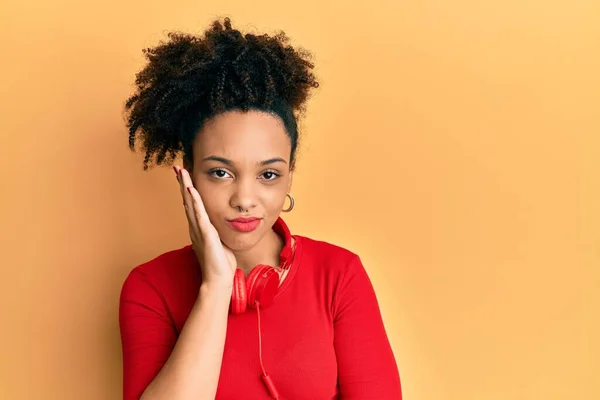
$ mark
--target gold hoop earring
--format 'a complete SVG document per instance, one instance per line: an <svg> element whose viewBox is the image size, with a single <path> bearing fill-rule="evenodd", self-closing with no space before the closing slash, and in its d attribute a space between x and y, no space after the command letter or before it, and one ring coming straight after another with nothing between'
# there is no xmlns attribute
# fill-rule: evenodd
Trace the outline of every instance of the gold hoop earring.
<svg viewBox="0 0 600 400"><path fill-rule="evenodd" d="M283 209L282 212L290 212L294 207L295 202L293 196L291 196L288 192L286 195L290 200L290 204L288 208L287 209Z"/></svg>

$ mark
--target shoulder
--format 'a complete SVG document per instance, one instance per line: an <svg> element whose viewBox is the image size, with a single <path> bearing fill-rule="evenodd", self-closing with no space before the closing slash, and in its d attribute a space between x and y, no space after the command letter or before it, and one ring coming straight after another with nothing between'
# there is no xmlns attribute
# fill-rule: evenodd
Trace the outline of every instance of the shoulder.
<svg viewBox="0 0 600 400"><path fill-rule="evenodd" d="M198 269L195 268L197 261L191 245L186 246L168 251L155 256L135 266L128 274L123 283L123 292L144 288L159 291L164 288L170 286L180 280L189 280Z"/></svg>
<svg viewBox="0 0 600 400"><path fill-rule="evenodd" d="M367 300L374 296L374 291L368 274L359 255L353 251L330 242L303 237L299 237L302 245L301 268L304 275L323 284L331 298L331 313L337 317L345 307L358 299Z"/></svg>
<svg viewBox="0 0 600 400"><path fill-rule="evenodd" d="M356 257L358 257L356 253L348 249L324 240L320 240L303 236L297 236L302 241L303 253L309 256L324 260L329 260L348 261Z"/></svg>
<svg viewBox="0 0 600 400"><path fill-rule="evenodd" d="M298 236L302 244L302 261L303 267L309 265L316 269L330 275L332 274L339 278L357 269L362 269L362 263L359 255L353 251L336 244L331 243L327 241L302 236Z"/></svg>

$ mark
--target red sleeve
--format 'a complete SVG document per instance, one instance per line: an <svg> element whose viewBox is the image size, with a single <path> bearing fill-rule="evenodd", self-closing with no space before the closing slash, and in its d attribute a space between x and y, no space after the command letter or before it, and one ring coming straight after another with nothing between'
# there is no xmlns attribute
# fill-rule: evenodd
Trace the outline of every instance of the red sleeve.
<svg viewBox="0 0 600 400"><path fill-rule="evenodd" d="M338 381L340 389L340 399L345 400L398 400L402 398L399 374L396 362L385 330L376 296L371 282L358 256L354 256L342 278L334 302L334 343L338 364Z"/></svg>
<svg viewBox="0 0 600 400"><path fill-rule="evenodd" d="M119 317L123 357L123 400L138 400L144 391L161 369L168 359L176 343L177 335L173 324L169 318L165 304L160 294L150 281L147 275L135 268L127 278L123 285L120 298Z"/></svg>

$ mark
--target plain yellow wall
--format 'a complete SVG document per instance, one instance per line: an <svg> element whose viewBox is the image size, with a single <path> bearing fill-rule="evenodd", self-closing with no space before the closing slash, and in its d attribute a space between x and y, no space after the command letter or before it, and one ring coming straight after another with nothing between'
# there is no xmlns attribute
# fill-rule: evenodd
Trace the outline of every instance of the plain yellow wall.
<svg viewBox="0 0 600 400"><path fill-rule="evenodd" d="M307 118L302 122L305 138L293 190L298 206L287 218L294 232L342 245L360 253L376 288L408 400L600 399L600 3L595 0L547 1L373 1L361 2L309 0L300 2L223 0L215 1L8 1L0 12L0 86L2 266L0 292L2 309L0 399L96 400L121 398L121 358L117 316L120 285L131 268L155 255L188 243L188 233L177 186L169 167L142 172L142 155L129 153L121 110L143 58L141 49L158 43L169 29L202 32L214 17L229 15L237 27L263 32L286 31L293 41L313 51L321 86L309 104Z"/></svg>

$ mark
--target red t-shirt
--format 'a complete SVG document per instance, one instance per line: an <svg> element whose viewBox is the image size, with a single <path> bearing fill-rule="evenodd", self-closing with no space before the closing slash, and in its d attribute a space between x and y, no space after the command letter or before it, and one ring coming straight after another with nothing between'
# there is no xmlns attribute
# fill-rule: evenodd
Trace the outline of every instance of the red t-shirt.
<svg viewBox="0 0 600 400"><path fill-rule="evenodd" d="M260 311L263 362L283 400L340 400L400 400L402 396L398 368L382 320L377 300L372 285L359 257L350 251L328 243L294 235L296 248L292 265L272 304ZM165 253L133 269L123 284L120 301L120 324L123 354L123 380L124 400L137 400L166 362L198 296L201 279L199 266L192 248L188 246ZM261 378L259 355L257 310L249 308L243 315L229 315L224 353L216 399L271 399Z"/></svg>

